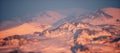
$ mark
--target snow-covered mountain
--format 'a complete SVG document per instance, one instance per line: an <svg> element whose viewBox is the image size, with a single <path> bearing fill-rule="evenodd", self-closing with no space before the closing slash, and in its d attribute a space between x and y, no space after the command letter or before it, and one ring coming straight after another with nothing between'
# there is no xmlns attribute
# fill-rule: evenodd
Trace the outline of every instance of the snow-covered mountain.
<svg viewBox="0 0 120 53"><path fill-rule="evenodd" d="M43 28L42 26L44 25L40 25L41 27L33 27L37 25L36 24L24 24L17 27L6 30L0 31L1 34L3 34L2 32L6 33L18 33L16 34L12 34L9 36L4 35L4 37L0 39L0 52L10 52L27 53L31 52L36 53L120 53L120 8L103 8L105 9L100 9L95 11L83 14L77 15L78 16L74 15L70 16L65 16L56 12L50 11L48 11L44 13L41 13L44 15L40 15L36 17L44 17L44 19L40 18L35 18L36 21L38 20L38 22L37 23L42 22L48 21L46 23L52 20L54 21L49 23L52 23L52 25L46 25L45 24ZM32 23L36 23L34 20ZM53 26L57 24L59 25L55 26ZM21 30L19 31L17 32L17 30ZM33 34L30 33L34 32L33 33ZM25 26L27 25L27 27ZM46 20L47 19L49 20ZM30 30L27 30L28 29ZM5 32L6 31L8 32Z"/></svg>

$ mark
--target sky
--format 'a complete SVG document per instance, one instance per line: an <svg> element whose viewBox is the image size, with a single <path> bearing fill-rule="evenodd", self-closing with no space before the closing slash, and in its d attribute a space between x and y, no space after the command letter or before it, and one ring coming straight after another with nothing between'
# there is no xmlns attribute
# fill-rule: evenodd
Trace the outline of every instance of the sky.
<svg viewBox="0 0 120 53"><path fill-rule="evenodd" d="M120 8L120 0L90 0L92 1L88 0L0 0L0 22L6 21L7 20L11 20L17 17L29 15L37 13L44 10L49 10L53 9L52 10L56 9L67 8L81 8L85 9L94 10L101 8L108 7L115 7Z"/></svg>

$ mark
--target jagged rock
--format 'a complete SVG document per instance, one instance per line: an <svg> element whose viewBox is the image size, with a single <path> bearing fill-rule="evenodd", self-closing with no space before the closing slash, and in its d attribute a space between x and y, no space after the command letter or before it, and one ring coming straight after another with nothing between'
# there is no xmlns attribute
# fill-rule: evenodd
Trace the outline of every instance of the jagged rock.
<svg viewBox="0 0 120 53"><path fill-rule="evenodd" d="M108 37L106 36L102 36L94 38L93 37L93 41L101 40L102 39L106 39Z"/></svg>
<svg viewBox="0 0 120 53"><path fill-rule="evenodd" d="M109 42L111 43L120 41L120 37L117 37L115 38Z"/></svg>
<svg viewBox="0 0 120 53"><path fill-rule="evenodd" d="M89 50L88 48L80 44L78 45L78 44L72 47L71 48L72 53L76 53L79 49L79 52L83 52L84 51L85 52Z"/></svg>

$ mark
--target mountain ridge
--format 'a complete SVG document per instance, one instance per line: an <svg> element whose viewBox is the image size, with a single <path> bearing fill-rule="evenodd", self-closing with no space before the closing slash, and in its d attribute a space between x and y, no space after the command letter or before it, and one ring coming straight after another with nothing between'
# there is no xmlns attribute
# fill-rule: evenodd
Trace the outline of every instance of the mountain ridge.
<svg viewBox="0 0 120 53"><path fill-rule="evenodd" d="M119 53L120 51L120 46L119 48L120 40L120 24L119 19L120 16L118 15L117 14L120 14L119 10L120 10L119 8L103 8L105 9L100 9L98 10L84 15L76 16L69 17L61 19L58 21L64 20L58 26L54 26L50 25L50 27L45 25L45 29L43 29L44 28L44 24L42 28L43 30L41 31L36 31L32 34L24 34L8 36L1 39L0 43L0 47L8 46L8 45L12 46L16 46L17 48L17 52L23 52L46 53ZM35 24L33 23L33 26L37 25ZM36 27L34 28L38 30L40 30L36 28ZM5 51L1 49L0 49L1 51ZM8 49L5 50L9 50L9 47ZM115 13L116 11L116 14L115 14L113 13ZM31 25L27 26L30 27L30 26ZM13 51L14 53L14 48Z"/></svg>

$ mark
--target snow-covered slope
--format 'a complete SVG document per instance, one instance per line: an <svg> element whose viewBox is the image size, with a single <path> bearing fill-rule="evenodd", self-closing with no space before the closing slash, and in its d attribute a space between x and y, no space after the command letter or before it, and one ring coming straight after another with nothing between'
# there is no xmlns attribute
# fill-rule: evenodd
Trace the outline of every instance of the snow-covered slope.
<svg viewBox="0 0 120 53"><path fill-rule="evenodd" d="M32 18L32 22L34 22L40 24L44 24L51 25L61 19L67 17L55 11L47 10L49 11L44 11L38 14L39 15L34 15L36 16Z"/></svg>
<svg viewBox="0 0 120 53"><path fill-rule="evenodd" d="M105 9L101 9L89 14L89 15L86 16L86 19L81 20L84 22L90 23L95 25L108 24L115 24L120 23L119 19L120 21L120 9L118 8L103 8Z"/></svg>
<svg viewBox="0 0 120 53"><path fill-rule="evenodd" d="M6 37L12 35L16 35L16 34L20 35L27 34L33 34L35 32L40 32L50 27L49 25L40 25L33 23L25 23L23 24L18 26L8 29L0 31L0 37L3 38L1 37Z"/></svg>

